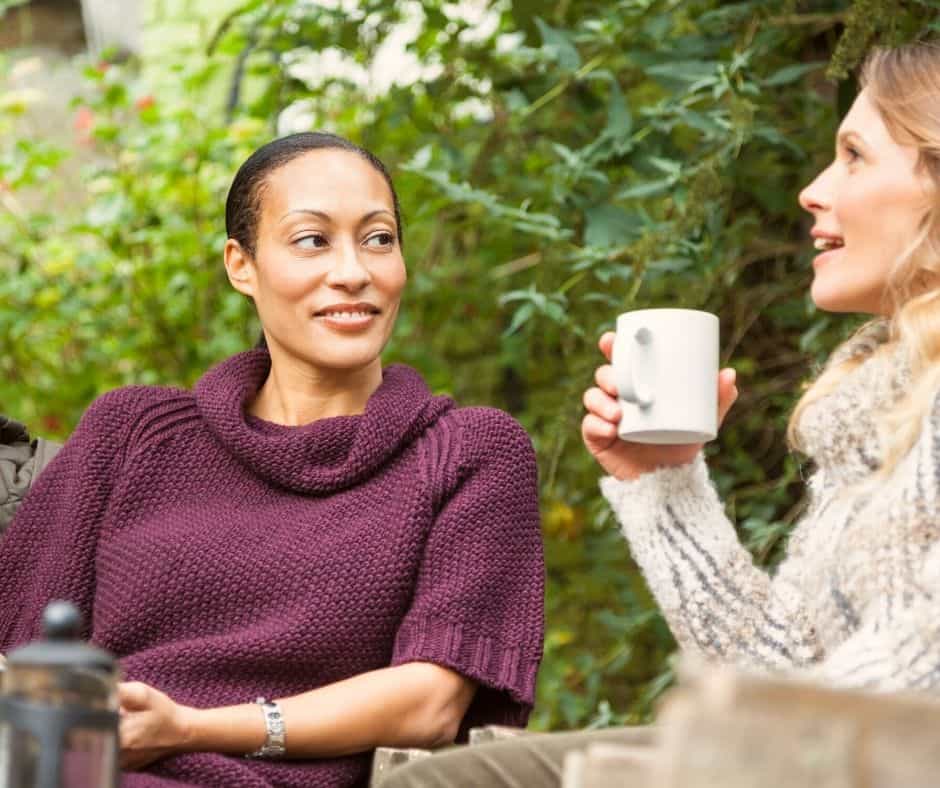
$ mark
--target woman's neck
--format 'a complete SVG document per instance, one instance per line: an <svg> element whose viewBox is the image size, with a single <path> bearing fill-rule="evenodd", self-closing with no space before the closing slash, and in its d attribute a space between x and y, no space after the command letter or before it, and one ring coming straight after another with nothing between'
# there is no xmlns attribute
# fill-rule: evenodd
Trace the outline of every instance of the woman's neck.
<svg viewBox="0 0 940 788"><path fill-rule="evenodd" d="M356 369L317 369L297 359L286 358L276 351L272 355L271 369L257 396L248 408L251 415L269 422L289 426L300 426L323 418L364 413L368 400L382 382L382 369L379 357L364 367Z"/></svg>

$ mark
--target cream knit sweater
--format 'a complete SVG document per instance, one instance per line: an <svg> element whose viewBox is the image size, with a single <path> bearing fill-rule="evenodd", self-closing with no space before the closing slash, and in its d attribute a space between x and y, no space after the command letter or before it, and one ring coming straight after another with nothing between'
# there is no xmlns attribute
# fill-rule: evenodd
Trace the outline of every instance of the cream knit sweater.
<svg viewBox="0 0 940 788"><path fill-rule="evenodd" d="M788 554L773 577L757 567L740 543L711 482L701 453L692 464L645 474L632 482L603 478L600 488L618 516L633 553L681 646L709 658L764 671L796 672L838 686L883 689L940 689L940 393L926 416L918 441L887 480L865 487L882 456L875 415L902 394L911 374L903 350L886 346L848 374L835 390L806 409L800 427L817 468L810 481L810 505L789 539ZM884 339L884 326L876 326L836 353L834 361L856 353L867 354Z"/></svg>

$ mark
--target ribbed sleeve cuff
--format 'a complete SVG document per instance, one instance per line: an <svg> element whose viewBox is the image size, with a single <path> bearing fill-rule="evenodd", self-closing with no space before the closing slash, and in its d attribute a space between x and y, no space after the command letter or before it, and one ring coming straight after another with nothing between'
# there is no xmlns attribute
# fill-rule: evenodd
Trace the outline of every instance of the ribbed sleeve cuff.
<svg viewBox="0 0 940 788"><path fill-rule="evenodd" d="M617 514L623 519L629 502L629 510L645 513L657 512L667 502L673 502L682 498L708 496L711 490L707 467L701 451L692 462L679 466L661 468L641 475L633 480L620 480L612 476L603 477L600 481L600 490Z"/></svg>
<svg viewBox="0 0 940 788"><path fill-rule="evenodd" d="M506 645L493 638L469 631L464 626L448 622L425 620L406 622L398 632L392 659L392 666L415 661L432 662L452 669L492 689L506 692L519 705L526 717L534 702L536 678L539 662L538 655L521 647Z"/></svg>

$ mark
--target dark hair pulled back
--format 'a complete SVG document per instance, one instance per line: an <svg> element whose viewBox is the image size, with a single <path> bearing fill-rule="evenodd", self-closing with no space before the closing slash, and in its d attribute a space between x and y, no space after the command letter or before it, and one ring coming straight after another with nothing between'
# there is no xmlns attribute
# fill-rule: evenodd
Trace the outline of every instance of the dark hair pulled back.
<svg viewBox="0 0 940 788"><path fill-rule="evenodd" d="M229 190L226 202L225 220L228 237L237 241L249 255L254 256L256 252L257 233L266 178L274 171L300 156L313 150L336 149L354 153L366 161L382 175L391 192L393 203L399 246L404 245L398 196L389 173L385 166L374 154L344 138L333 134L321 132L302 132L275 139L256 150L239 168Z"/></svg>

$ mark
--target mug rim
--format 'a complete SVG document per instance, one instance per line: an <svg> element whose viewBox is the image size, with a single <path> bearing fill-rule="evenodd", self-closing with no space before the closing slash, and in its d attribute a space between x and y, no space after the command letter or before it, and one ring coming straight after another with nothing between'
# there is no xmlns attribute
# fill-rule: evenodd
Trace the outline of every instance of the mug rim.
<svg viewBox="0 0 940 788"><path fill-rule="evenodd" d="M621 431L618 424L618 437L625 441L650 445L681 445L685 443L707 443L716 439L718 434L717 430L678 429L660 428L632 429Z"/></svg>
<svg viewBox="0 0 940 788"><path fill-rule="evenodd" d="M628 316L653 313L656 314L670 313L693 314L704 315L710 317L719 318L716 313L698 309L665 307L663 308L645 308L623 312L618 314L617 319Z"/></svg>

